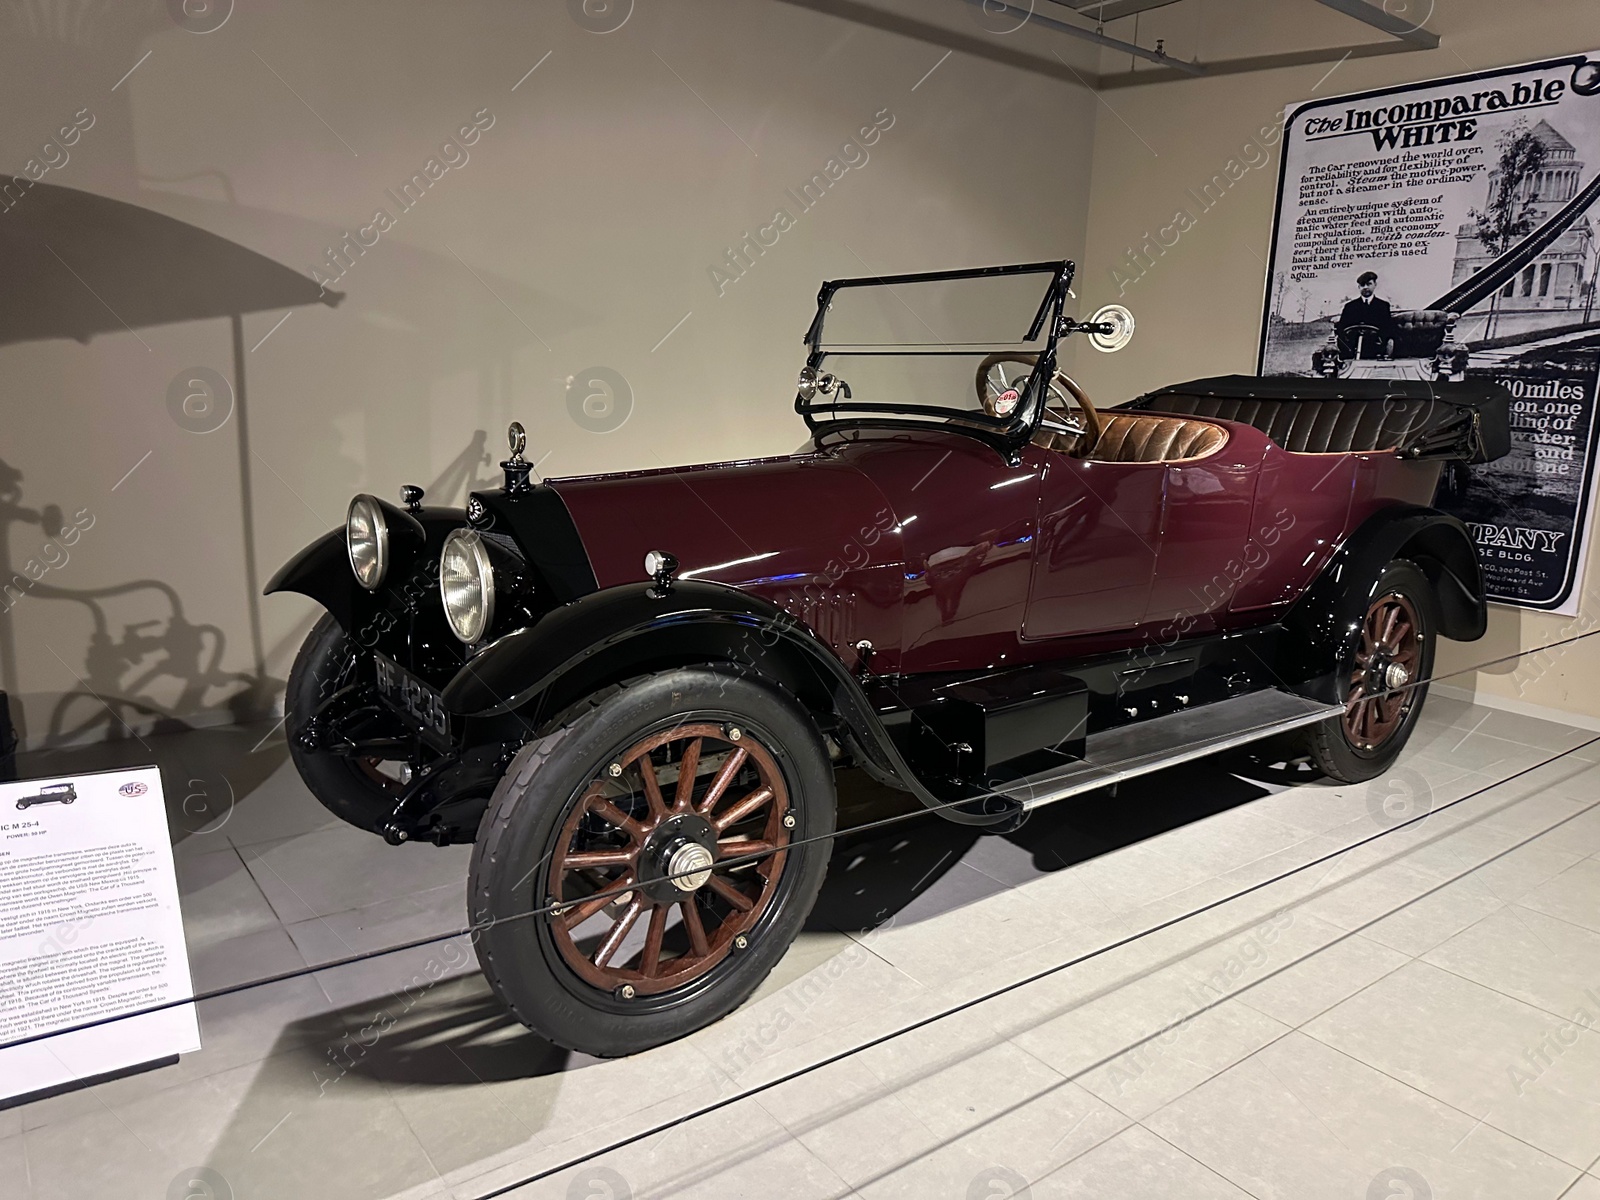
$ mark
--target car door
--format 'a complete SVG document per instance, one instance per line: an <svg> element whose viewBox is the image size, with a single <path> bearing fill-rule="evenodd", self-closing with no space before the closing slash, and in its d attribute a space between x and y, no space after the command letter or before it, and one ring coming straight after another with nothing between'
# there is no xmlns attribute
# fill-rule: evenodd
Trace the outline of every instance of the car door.
<svg viewBox="0 0 1600 1200"><path fill-rule="evenodd" d="M1041 473L1038 527L1022 636L1029 641L1135 628L1146 620L1161 540L1166 468L1164 464L1099 462L1073 458L1061 452L1029 446L1023 460Z"/></svg>
<svg viewBox="0 0 1600 1200"><path fill-rule="evenodd" d="M1160 548L1146 620L1186 637L1216 630L1221 615L1228 610L1235 592L1261 573L1268 555L1260 540L1278 541L1268 530L1250 530L1267 437L1251 426L1229 425L1229 440L1206 457L1168 463L1165 467L1165 507Z"/></svg>
<svg viewBox="0 0 1600 1200"><path fill-rule="evenodd" d="M901 672L908 673L972 670L1003 664L1014 651L1025 605L1036 522L1040 464L1026 461L1013 467L989 447L965 435L920 431L889 436L864 434L833 453L856 466L880 489L895 513L904 556Z"/></svg>

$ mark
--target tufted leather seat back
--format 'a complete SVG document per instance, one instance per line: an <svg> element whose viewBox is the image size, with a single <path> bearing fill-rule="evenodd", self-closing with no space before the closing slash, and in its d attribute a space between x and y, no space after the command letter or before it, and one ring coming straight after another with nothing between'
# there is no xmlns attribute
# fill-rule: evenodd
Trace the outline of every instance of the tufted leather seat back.
<svg viewBox="0 0 1600 1200"><path fill-rule="evenodd" d="M1433 417L1437 401L1394 398L1381 403L1358 400L1282 400L1205 396L1162 395L1151 403L1163 412L1236 421L1254 426L1287 451L1303 453L1371 452L1395 449Z"/></svg>
<svg viewBox="0 0 1600 1200"><path fill-rule="evenodd" d="M1199 458L1215 452L1228 441L1225 427L1206 421L1159 415L1102 413L1102 434L1087 458L1092 461L1135 463L1149 463Z"/></svg>
<svg viewBox="0 0 1600 1200"><path fill-rule="evenodd" d="M1400 310L1393 313L1394 356L1398 358L1418 357L1425 358L1435 355L1443 344L1450 323L1450 313L1440 310Z"/></svg>

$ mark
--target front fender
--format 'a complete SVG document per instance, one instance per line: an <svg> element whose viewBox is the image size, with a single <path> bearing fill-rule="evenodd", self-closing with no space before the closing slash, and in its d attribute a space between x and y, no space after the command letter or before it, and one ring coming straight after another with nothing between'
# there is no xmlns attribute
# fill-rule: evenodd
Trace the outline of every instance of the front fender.
<svg viewBox="0 0 1600 1200"><path fill-rule="evenodd" d="M429 505L413 515L424 525L426 542L408 562L395 561L386 580L376 591L369 592L356 580L347 555L343 526L318 538L285 562L266 584L263 595L287 592L302 594L322 605L346 633L353 637L376 614L386 609L392 596L404 587L414 586L411 576L418 561L435 561L447 533L466 524L464 509Z"/></svg>
<svg viewBox="0 0 1600 1200"><path fill-rule="evenodd" d="M647 584L624 584L592 593L556 609L533 624L502 637L471 659L444 690L446 707L461 715L491 715L520 708L593 660L626 658L623 648L633 646L633 657L706 656L725 661L758 661L762 652L782 643L802 650L808 659L834 675L855 683L831 649L794 617L767 601L728 586L698 581L678 581L663 596Z"/></svg>
<svg viewBox="0 0 1600 1200"><path fill-rule="evenodd" d="M1465 526L1458 519L1434 509L1410 505L1391 507L1373 515L1344 542L1312 587L1286 614L1283 623L1290 630L1297 657L1289 666L1296 678L1309 684L1308 693L1331 701L1337 699L1333 670L1357 637L1378 575L1396 557L1413 560L1433 584L1439 603L1442 635L1467 642L1482 637L1487 625L1487 607L1477 550Z"/></svg>
<svg viewBox="0 0 1600 1200"><path fill-rule="evenodd" d="M347 633L351 631L355 591L364 591L355 580L345 548L345 531L342 527L331 531L307 545L282 565L266 584L263 595L287 592L302 594L321 604Z"/></svg>
<svg viewBox="0 0 1600 1200"><path fill-rule="evenodd" d="M925 804L958 823L987 825L1008 815L947 806L921 782L895 746L858 681L828 645L799 620L766 600L727 586L698 581L678 581L665 596L642 584L620 585L587 595L492 643L463 666L442 693L446 708L459 716L484 717L515 711L555 695L559 701L541 706L544 716L610 682L676 666L711 663L753 667L812 710L836 715L877 769L895 780Z"/></svg>

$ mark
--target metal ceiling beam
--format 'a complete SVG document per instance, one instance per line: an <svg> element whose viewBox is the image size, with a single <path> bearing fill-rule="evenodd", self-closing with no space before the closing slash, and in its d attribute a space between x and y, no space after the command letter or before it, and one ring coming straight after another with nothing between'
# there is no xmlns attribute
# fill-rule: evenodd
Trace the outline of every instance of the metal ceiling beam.
<svg viewBox="0 0 1600 1200"><path fill-rule="evenodd" d="M820 13L870 28L910 38L938 47L959 52L1094 90L1099 86L1099 76L1091 70L1076 70L1057 58L1044 58L1014 49L1014 39L971 34L875 7L860 0L777 0L782 3Z"/></svg>
<svg viewBox="0 0 1600 1200"><path fill-rule="evenodd" d="M1395 15L1365 0L1316 0L1320 4L1351 17L1420 48L1433 49L1440 45L1440 37L1423 26Z"/></svg>
<svg viewBox="0 0 1600 1200"><path fill-rule="evenodd" d="M1007 3L1003 0L965 0L970 4L981 8L986 14L1009 16L1019 19L1019 29L1022 24L1034 24L1073 36L1100 46L1138 57L1191 76L1205 75L1208 71L1200 65L1179 60L1158 51L1152 50L1085 28L1045 16L1034 10L1031 1L1027 7Z"/></svg>
<svg viewBox="0 0 1600 1200"><path fill-rule="evenodd" d="M1110 22L1128 16L1177 3L1180 0L1051 0L1051 2L1062 5L1098 22Z"/></svg>
<svg viewBox="0 0 1600 1200"><path fill-rule="evenodd" d="M1203 63L1207 77L1245 73L1361 58L1416 52L1429 48L1408 41L1394 40L1381 42L1209 61ZM1097 90L1104 90L1169 82L1189 78L1187 74L1164 68L1154 68L1100 75L1097 82Z"/></svg>
<svg viewBox="0 0 1600 1200"><path fill-rule="evenodd" d="M1263 55L1200 63L1183 63L1166 56L1155 56L1159 65L1147 69L1101 75L1089 70L1079 70L1054 57L1047 59L1012 48L1013 39L971 34L879 8L862 0L778 0L783 3L829 15L850 22L1096 90L1163 83L1201 75L1224 75L1432 49L1440 44L1437 35L1401 21L1392 33L1393 41ZM1317 0L1342 12L1349 6L1359 5L1370 16L1376 10L1362 0ZM1099 37L1093 31L1063 25L1064 29L1095 42ZM1128 44L1105 38L1127 53ZM1151 58L1155 52L1144 50L1140 57ZM1087 8L1100 0L1086 0ZM1115 0L1105 0L1108 10ZM1146 5L1150 0L1131 0ZM1069 7L1078 0L1066 0Z"/></svg>

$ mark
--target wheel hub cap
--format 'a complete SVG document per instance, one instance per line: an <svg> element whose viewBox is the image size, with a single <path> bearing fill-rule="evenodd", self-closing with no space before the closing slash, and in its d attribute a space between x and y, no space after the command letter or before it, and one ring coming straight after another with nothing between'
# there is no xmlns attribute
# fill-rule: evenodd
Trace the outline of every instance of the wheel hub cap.
<svg viewBox="0 0 1600 1200"><path fill-rule="evenodd" d="M1390 663L1386 669L1384 676L1384 682L1389 689L1396 689L1403 688L1410 680L1410 675L1406 667L1398 663Z"/></svg>
<svg viewBox="0 0 1600 1200"><path fill-rule="evenodd" d="M666 873L671 876L673 885L683 892L693 892L700 888L710 876L713 859L711 852L697 842L689 842L675 849L668 860Z"/></svg>

